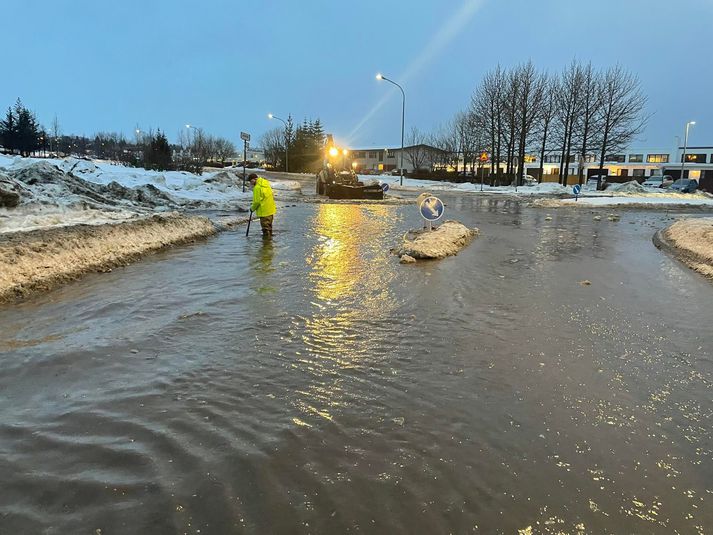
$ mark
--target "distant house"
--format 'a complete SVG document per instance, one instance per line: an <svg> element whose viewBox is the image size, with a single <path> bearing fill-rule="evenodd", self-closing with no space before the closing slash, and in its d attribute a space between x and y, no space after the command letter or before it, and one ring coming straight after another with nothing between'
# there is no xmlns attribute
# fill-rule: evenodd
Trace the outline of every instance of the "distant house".
<svg viewBox="0 0 713 535"><path fill-rule="evenodd" d="M252 163L259 164L263 163L265 161L265 157L264 150L260 148L257 147L253 148L248 148L246 156L247 156L247 161ZM226 164L236 165L242 163L244 154L242 150L237 150L230 158L226 159Z"/></svg>
<svg viewBox="0 0 713 535"><path fill-rule="evenodd" d="M353 168L358 172L369 171L388 172L400 169L401 161L401 148L364 148L350 149L348 158ZM416 165L422 170L431 170L434 164L443 154L442 150L426 144L404 147L403 166L405 173L412 173Z"/></svg>

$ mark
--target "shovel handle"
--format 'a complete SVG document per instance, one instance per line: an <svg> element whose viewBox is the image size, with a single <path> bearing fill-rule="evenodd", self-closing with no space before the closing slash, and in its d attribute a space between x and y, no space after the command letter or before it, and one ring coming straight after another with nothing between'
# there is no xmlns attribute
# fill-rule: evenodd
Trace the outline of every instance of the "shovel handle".
<svg viewBox="0 0 713 535"><path fill-rule="evenodd" d="M246 237L248 237L250 229L250 226L252 218L253 211L251 209L250 211L249 218L246 231Z"/></svg>

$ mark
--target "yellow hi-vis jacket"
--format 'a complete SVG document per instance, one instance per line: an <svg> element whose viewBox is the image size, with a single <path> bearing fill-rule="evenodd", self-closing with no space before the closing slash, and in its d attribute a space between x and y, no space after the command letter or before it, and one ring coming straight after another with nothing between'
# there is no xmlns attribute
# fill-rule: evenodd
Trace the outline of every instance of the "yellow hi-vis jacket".
<svg viewBox="0 0 713 535"><path fill-rule="evenodd" d="M253 190L253 201L251 207L251 209L257 217L266 217L274 215L276 213L276 209L272 189L269 182L264 177L258 177Z"/></svg>

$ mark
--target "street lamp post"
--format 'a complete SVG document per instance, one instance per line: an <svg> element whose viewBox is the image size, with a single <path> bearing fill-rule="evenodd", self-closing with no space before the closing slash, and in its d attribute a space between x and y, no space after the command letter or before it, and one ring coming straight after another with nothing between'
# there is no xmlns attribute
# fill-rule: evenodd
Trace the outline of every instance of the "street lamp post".
<svg viewBox="0 0 713 535"><path fill-rule="evenodd" d="M682 158L681 165L681 174L680 179L683 180L684 176L684 168L686 156L689 127L696 124L695 121L690 121L686 123L684 141L684 145Z"/></svg>
<svg viewBox="0 0 713 535"><path fill-rule="evenodd" d="M404 171L403 166L404 140L405 111L405 93L403 89L399 84L388 78L379 73L375 76L377 80L384 80L391 83L399 88L402 94L402 110L401 133L401 144L400 167L400 185L403 186Z"/></svg>
<svg viewBox="0 0 713 535"><path fill-rule="evenodd" d="M285 130L284 136L285 138L285 154L286 152L285 172L289 172L289 157L288 152L289 144L288 133L288 129L286 121L276 116L269 112L268 117L270 119L275 119L280 121L284 124Z"/></svg>

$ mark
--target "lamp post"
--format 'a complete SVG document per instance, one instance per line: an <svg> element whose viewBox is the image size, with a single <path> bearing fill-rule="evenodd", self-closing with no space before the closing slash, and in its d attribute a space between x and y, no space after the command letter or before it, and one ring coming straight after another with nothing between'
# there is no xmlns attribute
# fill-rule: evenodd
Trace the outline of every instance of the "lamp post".
<svg viewBox="0 0 713 535"><path fill-rule="evenodd" d="M286 121L276 116L269 112L268 117L270 119L275 119L280 121L284 124L285 130L285 135L284 133L285 141L285 155L286 159L285 166L285 172L289 172L289 157L288 150L289 146L288 131L288 127Z"/></svg>
<svg viewBox="0 0 713 535"><path fill-rule="evenodd" d="M380 73L376 75L376 80L383 80L388 82L398 87L402 94L402 110L401 133L401 144L400 167L400 185L403 186L404 171L403 166L404 140L405 109L405 93L403 89L399 84L388 78Z"/></svg>
<svg viewBox="0 0 713 535"><path fill-rule="evenodd" d="M680 179L683 180L684 176L684 168L686 155L689 127L696 124L695 121L690 121L686 123L684 141L683 153L682 157L681 168L681 174Z"/></svg>

